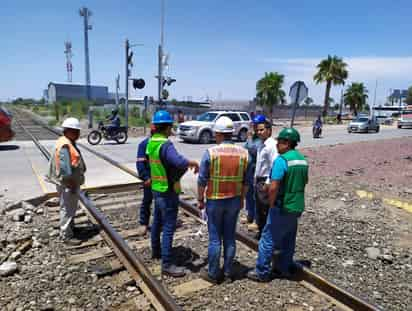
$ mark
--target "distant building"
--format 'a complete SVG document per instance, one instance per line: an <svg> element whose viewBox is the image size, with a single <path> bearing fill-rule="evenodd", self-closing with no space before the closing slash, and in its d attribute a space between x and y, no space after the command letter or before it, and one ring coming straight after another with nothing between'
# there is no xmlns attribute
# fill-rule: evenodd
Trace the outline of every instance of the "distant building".
<svg viewBox="0 0 412 311"><path fill-rule="evenodd" d="M67 84L50 82L48 85L47 96L49 105L57 101L64 101L83 100L87 100L87 89L85 85L73 84ZM91 85L90 88L90 94L91 100L97 103L102 104L106 103L110 101L108 87L104 86L95 86Z"/></svg>

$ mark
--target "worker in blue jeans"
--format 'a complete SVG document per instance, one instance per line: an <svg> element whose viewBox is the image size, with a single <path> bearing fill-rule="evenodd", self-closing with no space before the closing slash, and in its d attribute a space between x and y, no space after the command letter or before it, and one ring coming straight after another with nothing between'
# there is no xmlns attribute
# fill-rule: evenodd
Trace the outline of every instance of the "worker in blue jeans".
<svg viewBox="0 0 412 311"><path fill-rule="evenodd" d="M249 136L247 141L243 147L248 150L250 162L252 167L251 169L253 175L255 172L256 163L257 155L257 151L259 147L262 143L262 140L257 136L256 131L256 125L265 121L265 116L260 114L253 117L253 132L249 132ZM253 181L249 186L248 191L246 195L246 210L247 214L246 221L248 224L248 229L253 230L257 230L257 226L254 222L255 219L256 209L255 191Z"/></svg>
<svg viewBox="0 0 412 311"><path fill-rule="evenodd" d="M214 128L216 141L217 145L212 147L205 151L201 162L198 180L198 203L199 209L204 209L205 205L204 201L206 195L206 210L208 218L209 246L208 244L208 270L201 270L201 277L207 281L216 284L220 282L223 277L229 281L233 280L234 276L233 269L233 262L236 252L236 242L235 237L237 221L240 210L243 206L243 202L247 187L252 179L251 167L247 150L242 147L235 145L231 140L234 128L233 121L229 118L224 116L217 120ZM223 274L220 269L220 260L222 244L224 257Z"/></svg>
<svg viewBox="0 0 412 311"><path fill-rule="evenodd" d="M143 197L140 209L139 223L140 225L139 235L144 235L147 233L149 226L149 222L151 213L150 209L153 199L152 191L151 186L150 169L149 160L146 155L146 150L148 142L150 138L149 136L139 143L137 153L136 163L136 167L138 174L139 178L143 181ZM151 124L151 135L153 135L155 131L155 126Z"/></svg>
<svg viewBox="0 0 412 311"><path fill-rule="evenodd" d="M156 133L149 140L146 150L146 154L149 158L151 182L151 186L155 203L151 233L152 258L162 260L162 274L174 277L183 277L185 274L185 268L176 266L173 262L172 254L173 236L175 231L179 204L180 180L189 167L193 169L197 174L199 166L196 161L187 159L177 152L173 144L168 138L172 132L173 121L170 114L164 110L159 110L154 115L152 121L156 128Z"/></svg>
<svg viewBox="0 0 412 311"><path fill-rule="evenodd" d="M269 282L273 276L278 277L290 277L295 267L293 259L295 249L298 220L304 210L304 195L305 187L308 181L308 163L304 156L298 151L294 149L300 141L300 136L297 130L293 128L285 128L279 134L277 138L277 147L279 155L274 161L271 174L271 182L269 190L269 211L266 224L264 228L259 242L256 268L248 273L248 277L253 280L261 282ZM275 258L273 267L271 267L273 256L275 250L279 251Z"/></svg>

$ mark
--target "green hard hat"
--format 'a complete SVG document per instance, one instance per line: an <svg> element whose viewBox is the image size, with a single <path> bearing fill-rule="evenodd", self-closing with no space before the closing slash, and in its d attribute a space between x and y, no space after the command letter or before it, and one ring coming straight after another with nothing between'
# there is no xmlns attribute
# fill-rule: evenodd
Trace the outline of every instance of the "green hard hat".
<svg viewBox="0 0 412 311"><path fill-rule="evenodd" d="M300 135L298 131L296 129L292 128L283 128L278 135L277 139L281 139L293 141L297 143L300 142Z"/></svg>

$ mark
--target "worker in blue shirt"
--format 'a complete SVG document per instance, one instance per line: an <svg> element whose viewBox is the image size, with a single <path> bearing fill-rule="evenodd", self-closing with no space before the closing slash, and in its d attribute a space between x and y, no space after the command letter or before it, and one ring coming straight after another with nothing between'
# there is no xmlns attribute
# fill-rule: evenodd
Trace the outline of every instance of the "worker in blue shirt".
<svg viewBox="0 0 412 311"><path fill-rule="evenodd" d="M169 113L164 110L159 110L154 115L152 121L156 128L156 133L149 140L146 150L150 165L151 186L155 203L151 233L151 238L152 258L162 259L162 274L174 277L181 277L185 275L185 270L181 267L176 266L172 261L172 251L173 237L176 227L179 201L180 185L180 180L189 167L193 168L195 173L197 173L200 165L195 161L187 159L177 152L173 144L168 138L172 132L173 121ZM163 231L162 238L162 243L160 240L161 231Z"/></svg>
<svg viewBox="0 0 412 311"><path fill-rule="evenodd" d="M255 171L257 155L257 151L259 147L262 143L262 141L256 133L256 124L263 123L266 119L264 115L258 114L253 119L253 132L250 132L250 136L244 146L244 147L248 152L251 165L252 174L254 175ZM247 214L246 221L248 224L248 229L253 230L257 230L258 228L254 221L255 220L256 208L255 191L253 182L249 184L248 191L246 195L246 210Z"/></svg>
<svg viewBox="0 0 412 311"><path fill-rule="evenodd" d="M149 161L146 154L146 150L148 142L150 138L154 133L155 129L154 125L151 125L151 135L139 143L137 151L136 166L139 178L143 181L143 188L144 192L141 206L140 211L139 223L141 227L139 233L141 235L145 235L148 231L150 216L150 207L152 203L153 197L151 187L150 168Z"/></svg>

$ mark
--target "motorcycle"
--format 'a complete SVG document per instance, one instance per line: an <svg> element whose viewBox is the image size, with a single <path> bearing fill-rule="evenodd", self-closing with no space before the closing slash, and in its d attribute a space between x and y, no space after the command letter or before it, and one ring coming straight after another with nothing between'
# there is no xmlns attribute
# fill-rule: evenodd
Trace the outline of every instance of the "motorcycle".
<svg viewBox="0 0 412 311"><path fill-rule="evenodd" d="M322 127L318 125L313 125L312 131L313 133L313 138L320 138L320 137L322 133Z"/></svg>
<svg viewBox="0 0 412 311"><path fill-rule="evenodd" d="M120 127L115 130L112 130L112 133L109 133L109 131L107 127L103 124L103 120L98 123L98 126L97 130L94 130L90 132L87 138L88 142L92 145L96 145L100 143L103 137L106 140L114 140L119 144L123 144L127 141L128 137L127 131L127 127L123 126Z"/></svg>

